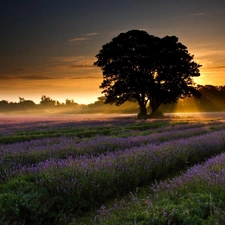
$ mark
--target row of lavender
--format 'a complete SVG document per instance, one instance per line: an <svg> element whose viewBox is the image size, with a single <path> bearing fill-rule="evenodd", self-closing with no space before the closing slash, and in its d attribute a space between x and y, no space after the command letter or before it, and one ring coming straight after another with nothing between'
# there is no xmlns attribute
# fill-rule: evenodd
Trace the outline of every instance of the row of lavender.
<svg viewBox="0 0 225 225"><path fill-rule="evenodd" d="M164 178L192 164L198 163L207 158L225 151L225 124L211 123L204 126L189 125L172 127L170 131L163 128L145 136L135 136L127 138L103 137L99 137L78 143L76 139L67 138L63 137L59 139L48 139L24 143L17 143L10 145L1 145L1 173L0 216L7 217L7 213L12 214L12 206L15 213L15 218L19 218L21 214L20 210L26 209L24 213L28 213L30 219L35 217L42 218L47 217L45 212L51 212L52 218L61 213L72 212L76 212L89 209L102 203L107 199L127 192L138 186L148 183L156 179ZM37 205L35 209L34 205L34 201ZM35 210L39 210L38 215ZM23 218L28 218L27 214ZM43 208L42 212L39 207Z"/></svg>
<svg viewBox="0 0 225 225"><path fill-rule="evenodd" d="M39 118L27 118L27 120L23 119L18 119L18 122L15 118L8 121L0 117L0 137L13 135L20 134L25 134L31 132L41 132L66 130L80 128L88 129L101 127L112 128L117 128L122 129L125 127L131 128L134 124L139 125L143 122L138 122L132 117L128 117L123 120L119 118L104 119L104 115L102 120L98 119L98 120L91 119L87 120L77 120L77 118L71 118L63 119L51 118L53 119L43 117ZM146 124L152 125L161 123L163 130L168 125L186 124L195 126L209 124L218 124L222 122L219 120L207 120L203 124L203 121L197 122L195 120L183 121L172 120L164 120L160 122L156 121L147 122ZM125 130L132 133L132 128L131 131Z"/></svg>
<svg viewBox="0 0 225 225"><path fill-rule="evenodd" d="M118 202L111 207L107 208L103 205L98 212L91 224L116 224L117 221L128 224L138 224L138 222L142 222L144 224L224 224L225 214L225 152L215 157L212 157L203 164L199 164L195 165L182 175L172 179L168 179L164 181L156 182L150 186L149 195L142 199L138 197L138 192L135 193L131 193L131 201L123 201ZM127 217L126 221L122 220Z"/></svg>
<svg viewBox="0 0 225 225"><path fill-rule="evenodd" d="M149 144L159 144L163 142L178 139L182 137L189 137L209 133L216 128L221 129L225 128L225 124L214 124L203 126L202 124L188 125L176 126L176 129L168 131L168 128L164 129L167 131L159 133L158 132L143 136L137 136L124 138L108 137L102 136L94 139L79 143L78 144L76 138L61 137L57 139L51 138L40 140L35 140L28 142L5 145L0 145L0 177L2 182L11 176L11 174L17 174L23 171L28 171L31 167L37 171L40 170L35 168L46 168L39 165L49 164L52 168L57 163L61 165L67 164L70 161L78 158L79 160L90 157L95 157L100 155L141 146Z"/></svg>
<svg viewBox="0 0 225 225"><path fill-rule="evenodd" d="M43 162L33 167L27 168L21 168L21 172L35 177L35 184L41 189L48 193L49 201L53 199L62 198L67 202L66 210L77 210L86 209L105 201L107 199L118 194L124 193L136 187L155 179L159 179L167 176L176 171L185 167L187 163L193 164L213 155L220 153L225 149L225 130L219 131L184 139L175 140L157 145L158 144L150 144L142 146L101 155L97 157L88 157L72 158L63 162L52 160L47 162ZM62 205L61 207L66 207Z"/></svg>
<svg viewBox="0 0 225 225"><path fill-rule="evenodd" d="M97 157L83 157L80 159L75 158L67 161L67 163L62 164L61 161L55 163L53 167L49 164L44 163L40 165L41 171L39 170L36 182L39 186L48 190L52 197L58 196L62 196L70 202L72 207L81 208L85 205L90 207L93 202L102 202L106 199L117 194L131 190L133 188L155 179L159 179L167 176L176 171L185 167L187 163L194 164L199 162L213 155L220 153L225 150L225 130L183 139L175 140L158 145L154 144L150 144L143 146L109 153L105 155L101 155ZM32 173L36 171L36 168L28 168Z"/></svg>
<svg viewBox="0 0 225 225"><path fill-rule="evenodd" d="M103 115L98 117L93 115L85 116L80 115L80 116L76 115L75 117L42 117L44 116L36 117L0 117L0 137L7 135L13 135L21 131L26 131L26 132L38 130L46 131L48 130L67 129L77 127L84 127L91 128L89 127L109 126L109 124L118 125L124 125L133 123L136 121L134 117L129 116L122 120L123 117L116 117L114 118L109 116Z"/></svg>

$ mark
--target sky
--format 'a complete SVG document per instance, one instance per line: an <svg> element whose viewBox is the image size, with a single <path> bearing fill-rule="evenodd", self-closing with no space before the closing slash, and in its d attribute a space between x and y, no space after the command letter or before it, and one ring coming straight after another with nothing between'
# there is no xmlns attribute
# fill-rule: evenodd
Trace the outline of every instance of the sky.
<svg viewBox="0 0 225 225"><path fill-rule="evenodd" d="M178 37L180 42L186 46L196 62L202 65L200 70L201 76L194 81L198 84L225 85L225 0L115 0L111 1L101 0L2 0L0 10L0 100L18 102L20 97L39 103L43 94L64 103L67 98L81 104L87 104L95 102L102 94L99 87L103 79L101 69L92 64L96 60L96 56L104 44L108 43L122 32L126 32L133 29L146 30L149 34L161 37L168 35L174 35Z"/></svg>

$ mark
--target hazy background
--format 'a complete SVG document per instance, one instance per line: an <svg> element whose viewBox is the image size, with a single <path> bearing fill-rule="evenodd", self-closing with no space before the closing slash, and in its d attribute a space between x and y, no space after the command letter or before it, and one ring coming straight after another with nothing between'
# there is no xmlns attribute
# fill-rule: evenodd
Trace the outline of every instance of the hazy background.
<svg viewBox="0 0 225 225"><path fill-rule="evenodd" d="M99 97L94 103L84 104L80 104L76 102L72 99L67 99L63 102L60 102L57 100L45 95L42 95L40 101L36 104L34 101L20 97L18 101L14 102L10 102L5 100L0 100L0 115L12 115L27 114L38 115L42 114L45 115L57 115L100 114L137 114L139 111L139 107L137 102L126 102L119 107L114 104L112 105L108 104L104 104L104 97ZM177 104L171 104L161 105L159 108L160 111L166 115L166 113L178 113L201 112L225 112L225 86L220 86L207 85L203 86L198 86L197 88L202 94L201 98L188 97L183 99L178 100ZM148 106L148 113L151 113L151 110Z"/></svg>

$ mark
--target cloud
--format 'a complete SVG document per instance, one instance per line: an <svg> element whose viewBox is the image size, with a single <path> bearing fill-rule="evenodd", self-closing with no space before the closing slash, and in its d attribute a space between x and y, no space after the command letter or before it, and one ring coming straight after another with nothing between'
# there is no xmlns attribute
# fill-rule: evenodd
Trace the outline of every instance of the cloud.
<svg viewBox="0 0 225 225"><path fill-rule="evenodd" d="M55 79L52 77L45 76L39 75L19 75L21 76L13 75L0 75L0 80L13 80L17 79L16 80L20 79L27 80L46 80Z"/></svg>
<svg viewBox="0 0 225 225"><path fill-rule="evenodd" d="M69 78L72 79L76 79L74 80L81 79L97 79L101 78L98 76L91 76L85 75L87 76L78 76L74 77L76 76Z"/></svg>
<svg viewBox="0 0 225 225"><path fill-rule="evenodd" d="M77 69L84 68L82 69L96 68L96 66L94 65L81 65L77 64L79 65L76 64L74 65L69 65L70 68Z"/></svg>
<svg viewBox="0 0 225 225"><path fill-rule="evenodd" d="M215 46L207 47L201 46L192 48L195 49L195 60L202 65L203 65L202 69L206 69L210 68L215 69L224 69L225 57L225 49L223 45L219 46L221 45L216 46L215 44Z"/></svg>
<svg viewBox="0 0 225 225"><path fill-rule="evenodd" d="M90 36L94 36L100 34L96 32L92 32L94 33L89 33L84 35L89 37L80 37L69 39L69 42L81 42L86 41L91 39Z"/></svg>
<svg viewBox="0 0 225 225"><path fill-rule="evenodd" d="M95 65L91 64L76 64L76 63L74 64L70 63L72 64L64 63L54 63L56 64L52 64L46 65L46 68L50 68L51 74L56 73L62 72L61 73L65 72L63 73L67 72L65 73L71 72L75 70L77 70L81 72L81 71L88 70L98 69Z"/></svg>
<svg viewBox="0 0 225 225"><path fill-rule="evenodd" d="M21 76L18 76L14 78L15 80L15 78L19 79L30 80L49 80L56 79L54 77L50 77L39 75L25 75Z"/></svg>
<svg viewBox="0 0 225 225"><path fill-rule="evenodd" d="M24 71L28 68L15 68L14 71L21 72L19 71Z"/></svg>
<svg viewBox="0 0 225 225"><path fill-rule="evenodd" d="M221 65L223 66L217 66L207 67L207 69L225 69L225 65Z"/></svg>
<svg viewBox="0 0 225 225"><path fill-rule="evenodd" d="M75 38L69 39L69 42L80 42L89 40L91 38L79 37L77 38Z"/></svg>
<svg viewBox="0 0 225 225"><path fill-rule="evenodd" d="M53 63L69 63L84 64L89 64L91 63L92 65L95 59L95 57L89 56L84 56L80 55L82 56L69 56L63 57L65 56L59 57L54 57L52 60Z"/></svg>
<svg viewBox="0 0 225 225"><path fill-rule="evenodd" d="M94 36L100 34L95 32L93 33L89 33L85 35L87 36Z"/></svg>
<svg viewBox="0 0 225 225"><path fill-rule="evenodd" d="M52 63L46 66L49 66L47 67L62 66L66 66L72 68L91 68L96 67L93 64L95 60L95 58L94 57L82 56L74 56L70 57L54 57Z"/></svg>
<svg viewBox="0 0 225 225"><path fill-rule="evenodd" d="M14 77L10 75L0 75L0 80L5 80L14 79Z"/></svg>
<svg viewBox="0 0 225 225"><path fill-rule="evenodd" d="M51 62L45 65L43 69L42 75L45 76L54 76L55 78L56 79L61 78L70 79L73 77L76 79L85 79L90 76L90 78L95 78L95 76L99 76L101 74L99 69L97 66L93 65L94 60L95 62L95 57L91 56L75 56L65 57L61 56L63 57L56 57L52 58Z"/></svg>
<svg viewBox="0 0 225 225"><path fill-rule="evenodd" d="M198 12L200 13L191 14L191 16L203 16L207 13L203 12Z"/></svg>
<svg viewBox="0 0 225 225"><path fill-rule="evenodd" d="M47 82L51 80L55 82L56 80L69 79L73 77L76 79L86 79L88 78L93 79L101 73L98 67L93 65L94 61L96 60L94 56L85 56L79 55L81 56L57 57L53 57L51 61L45 63L34 67L28 67L24 68L20 67L12 68L12 71L4 72L0 73L0 83L3 82L7 83L12 81L19 82L27 82L32 83L37 81L37 83L40 81Z"/></svg>
<svg viewBox="0 0 225 225"><path fill-rule="evenodd" d="M225 54L225 49L211 49L207 48L209 49L203 49L200 51L198 51L198 55L202 57L206 57L210 58L213 57L222 58L220 57L224 58Z"/></svg>

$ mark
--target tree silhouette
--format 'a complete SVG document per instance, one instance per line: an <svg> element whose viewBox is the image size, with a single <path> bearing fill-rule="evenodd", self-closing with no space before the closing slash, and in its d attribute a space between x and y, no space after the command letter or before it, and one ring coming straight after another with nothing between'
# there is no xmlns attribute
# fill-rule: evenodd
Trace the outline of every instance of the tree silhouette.
<svg viewBox="0 0 225 225"><path fill-rule="evenodd" d="M159 49L159 53L156 59L154 78L152 86L150 84L149 95L150 104L153 114L161 104L176 103L179 98L183 98L192 96L199 97L201 96L200 92L192 85L194 85L192 77L200 76L199 69L200 65L199 65L193 61L194 56L189 54L186 46L178 42L178 38L174 36L166 36L160 40Z"/></svg>
<svg viewBox="0 0 225 225"><path fill-rule="evenodd" d="M41 98L40 105L45 106L52 106L56 105L57 102L49 97L45 95L41 96Z"/></svg>
<svg viewBox="0 0 225 225"><path fill-rule="evenodd" d="M147 118L147 106L149 102L153 114L162 103L175 103L180 98L193 95L197 96L201 94L193 87L193 82L192 77L196 76L200 76L199 69L200 65L199 65L193 61L193 57L188 52L186 46L185 46L178 42L178 38L174 36L161 38L151 35L144 31L136 30L132 30L125 33L121 33L110 42L102 46L102 48L96 56L98 60L93 64L101 67L103 74L103 81L100 88L104 89L102 92L106 98L105 103L115 103L116 105L120 105L127 101L137 101L139 105L140 110L139 114L141 118Z"/></svg>

